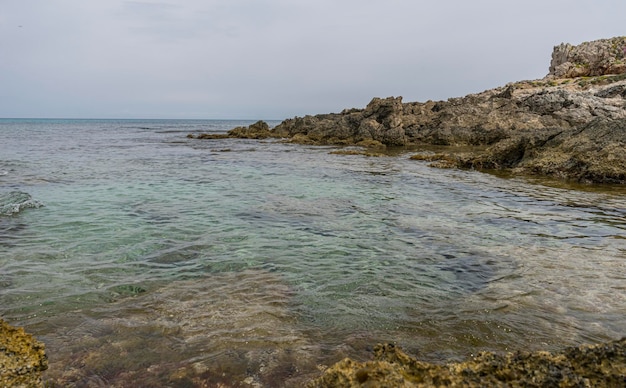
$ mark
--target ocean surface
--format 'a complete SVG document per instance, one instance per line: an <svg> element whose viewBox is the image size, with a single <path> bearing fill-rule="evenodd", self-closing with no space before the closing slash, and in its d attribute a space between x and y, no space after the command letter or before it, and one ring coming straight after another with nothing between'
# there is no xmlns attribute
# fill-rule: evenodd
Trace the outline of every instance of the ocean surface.
<svg viewBox="0 0 626 388"><path fill-rule="evenodd" d="M0 119L0 316L14 326L21 326L45 343L51 365L44 376L50 386L193 386L299 386L345 356L367 361L375 343L393 342L424 361L438 362L465 360L480 351L549 350L622 338L626 333L626 188L616 186L576 186L542 179L499 176L475 171L429 168L428 163L408 159L416 151L396 150L383 157L332 154L337 148L288 144L275 140L202 140L186 138L188 133L220 133L252 121L178 120L50 120Z"/></svg>

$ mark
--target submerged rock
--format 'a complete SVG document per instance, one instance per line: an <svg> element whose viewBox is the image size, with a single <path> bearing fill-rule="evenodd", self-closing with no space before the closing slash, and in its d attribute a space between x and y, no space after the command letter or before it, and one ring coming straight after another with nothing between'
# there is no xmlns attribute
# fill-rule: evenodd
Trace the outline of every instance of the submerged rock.
<svg viewBox="0 0 626 388"><path fill-rule="evenodd" d="M50 368L44 375L46 385L52 387L85 386L109 386L126 387L138 385L156 387L166 386L187 387L254 386L258 387L301 386L315 376L316 346L298 329L296 319L288 309L292 292L279 274L263 270L245 270L240 272L218 272L199 278L173 281L154 290L130 285L115 288L115 301L90 311L81 310L55 317L52 324L58 331L47 334L47 346L51 353Z"/></svg>
<svg viewBox="0 0 626 388"><path fill-rule="evenodd" d="M309 383L308 387L477 387L497 386L516 387L611 387L626 386L626 338L621 340L599 345L570 348L555 353L541 352L528 353L520 352L500 355L485 351L467 362L438 365L419 361L403 352L393 344L377 345L374 350L374 361L359 362L346 358L327 369L321 377Z"/></svg>
<svg viewBox="0 0 626 388"><path fill-rule="evenodd" d="M44 205L35 200L27 193L22 192L18 191L12 191L4 194L0 194L0 216L10 216L18 213L23 210L27 208L38 208Z"/></svg>
<svg viewBox="0 0 626 388"><path fill-rule="evenodd" d="M29 334L25 333L24 328L16 328L11 326L0 318L0 387L43 387L41 372L47 369L48 363L44 345L36 340Z"/></svg>

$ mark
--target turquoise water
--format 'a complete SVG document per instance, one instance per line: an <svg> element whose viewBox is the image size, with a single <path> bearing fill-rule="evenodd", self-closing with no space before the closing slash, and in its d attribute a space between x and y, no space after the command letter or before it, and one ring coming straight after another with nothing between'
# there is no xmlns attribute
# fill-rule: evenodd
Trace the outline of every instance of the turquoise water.
<svg viewBox="0 0 626 388"><path fill-rule="evenodd" d="M0 120L0 196L5 202L29 200L31 205L0 216L0 315L12 324L22 326L46 343L51 365L45 379L60 386L121 386L140 379L150 385L200 385L204 382L229 386L294 386L318 374L322 368L346 356L367 360L372 344L391 340L427 361L462 360L481 350L554 350L567 346L620 338L626 334L626 193L625 187L576 187L523 178L507 179L474 171L432 169L426 163L409 160L410 152L384 157L331 155L333 148L287 144L277 141L187 139L187 133L220 132L251 122L150 120L6 120Z"/></svg>

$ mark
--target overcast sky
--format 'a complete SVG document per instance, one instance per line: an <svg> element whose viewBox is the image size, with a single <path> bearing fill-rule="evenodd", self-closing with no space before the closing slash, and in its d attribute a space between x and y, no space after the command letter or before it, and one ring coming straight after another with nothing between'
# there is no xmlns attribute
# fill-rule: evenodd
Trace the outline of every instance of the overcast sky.
<svg viewBox="0 0 626 388"><path fill-rule="evenodd" d="M576 43L626 34L626 0L529 0L523 1L485 0L197 0L126 1L118 0L0 0L0 117L103 118L212 118L279 119L310 114L337 112L349 107L363 107L374 97L403 96L405 101L440 100L478 92L518 80L542 78L547 74L553 47L562 42Z"/></svg>

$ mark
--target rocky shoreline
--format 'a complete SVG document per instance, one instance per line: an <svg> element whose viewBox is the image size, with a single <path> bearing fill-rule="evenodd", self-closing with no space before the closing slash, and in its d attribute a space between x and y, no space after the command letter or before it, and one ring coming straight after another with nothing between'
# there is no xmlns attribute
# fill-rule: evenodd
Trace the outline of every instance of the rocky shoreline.
<svg viewBox="0 0 626 388"><path fill-rule="evenodd" d="M432 364L419 361L403 352L393 344L377 345L374 350L374 361L357 362L347 358L337 363L325 371L323 375L309 384L309 388L342 387L488 387L617 387L626 386L626 338L621 340L599 345L570 348L555 353L541 352L528 353L524 352L510 353L504 356L485 351L469 361L442 365Z"/></svg>
<svg viewBox="0 0 626 388"><path fill-rule="evenodd" d="M248 127L238 127L223 135L188 135L199 139L234 138L279 138L301 144L359 146L381 150L387 147L426 146L441 146L437 153L425 150L415 155L413 159L433 161L433 167L448 167L507 170L516 173L542 175L585 183L626 184L626 36L573 45L562 44L554 48L549 74L541 80L513 82L498 88L445 101L403 102L401 97L375 98L363 109L346 109L339 113L311 115L287 119L271 130L265 122L258 122Z"/></svg>
<svg viewBox="0 0 626 388"><path fill-rule="evenodd" d="M226 134L201 134L188 137L203 139L242 138L278 138L295 143L362 147L365 153L383 153L387 147L425 147L411 159L430 161L434 167L489 169L503 169L518 173L543 175L581 182L626 184L626 36L574 45L563 44L554 48L549 74L542 80L516 82L480 93L441 101L403 103L401 97L375 98L363 109L348 109L341 112L287 119L273 129L263 122L233 129ZM603 344L567 349L560 352L517 353L505 355L482 353L472 360L457 364L437 365L418 361L392 345L378 345L375 349L375 360L364 363L346 359L328 368L322 376L310 383L311 387L392 386L420 387L441 386L554 386L573 387L626 385L626 339ZM41 373L49 367L44 345L32 336L0 319L0 387L43 387ZM431 146L441 147L434 153Z"/></svg>
<svg viewBox="0 0 626 388"><path fill-rule="evenodd" d="M504 355L491 352L482 352L471 359L460 363L436 364L421 361L405 353L394 344L380 344L374 347L374 360L361 362L346 358L327 368L316 378L308 382L306 386L313 388L380 386L391 387L472 387L495 386L520 387L533 386L584 387L614 387L626 385L626 338L590 346L570 347L558 352L517 352ZM33 387L56 386L56 381L43 382L41 373L48 368L48 361L43 344L20 328L14 328L0 318L0 387ZM200 380L192 379L187 382L195 381L200 386L204 386ZM250 385L243 381L243 386Z"/></svg>

